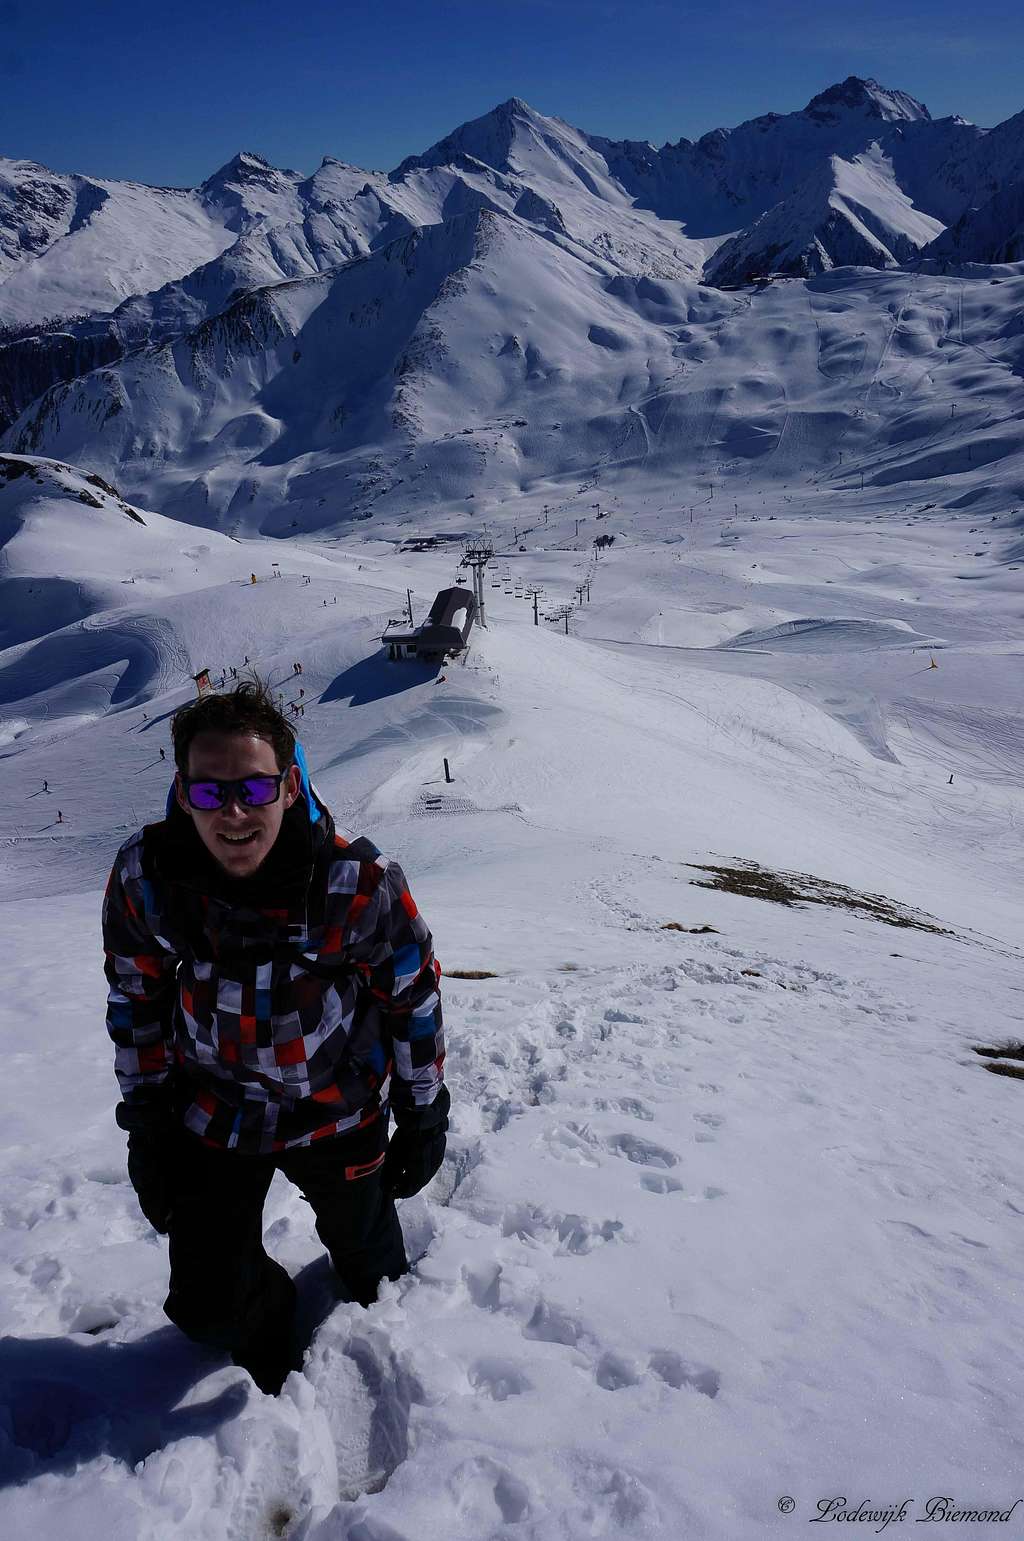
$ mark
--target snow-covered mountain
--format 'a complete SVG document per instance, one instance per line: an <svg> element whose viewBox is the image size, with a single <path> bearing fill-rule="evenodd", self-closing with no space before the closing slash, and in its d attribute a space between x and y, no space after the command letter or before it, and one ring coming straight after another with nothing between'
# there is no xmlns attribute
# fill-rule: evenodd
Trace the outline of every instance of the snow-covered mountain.
<svg viewBox="0 0 1024 1541"><path fill-rule="evenodd" d="M1007 186L1024 178L1024 110L979 136L973 142L964 134L948 144L942 163L936 170L928 193L945 223L951 223L969 207L976 206ZM946 197L945 212L937 208L944 192Z"/></svg>
<svg viewBox="0 0 1024 1541"><path fill-rule="evenodd" d="M813 274L846 265L889 267L910 259L943 231L941 223L917 209L898 184L891 160L876 143L850 161L835 155L792 194L760 217L753 225L719 247L707 265L706 276L713 283L742 283L771 272Z"/></svg>
<svg viewBox="0 0 1024 1541"><path fill-rule="evenodd" d="M1024 340L1019 323L1023 279L1007 278L975 300L957 279L850 267L752 292L729 293L693 280L629 279L581 246L512 214L484 209L417 230L373 253L325 273L249 293L181 339L138 349L123 361L54 388L19 417L2 442L15 454L45 455L87 466L120 485L135 503L230 533L329 531L371 517L374 531L394 528L412 508L433 507L460 516L592 481L625 486L639 475L686 488L816 481L843 487L852 476L887 485L946 475L943 498L1005 498L988 477L994 461L1023 470Z"/></svg>
<svg viewBox="0 0 1024 1541"><path fill-rule="evenodd" d="M746 122L734 129L718 128L695 142L684 139L656 150L650 144L616 143L591 137L591 143L599 146L619 181L646 205L663 217L684 220L691 236L735 234L795 192L808 178L825 171L832 156L851 160L877 144L885 150L909 139L948 138L948 124L934 123L925 107L904 93L887 90L874 81L853 77L813 98L804 110L784 115L771 113ZM980 131L957 119L955 133L973 144Z"/></svg>
<svg viewBox="0 0 1024 1541"><path fill-rule="evenodd" d="M997 264L1010 264L1024 261L1024 179L1002 188L979 207L969 208L925 249L924 255L946 261Z"/></svg>
<svg viewBox="0 0 1024 1541"><path fill-rule="evenodd" d="M40 323L45 317L106 313L129 296L180 277L219 254L230 244L229 208L199 191L147 187L141 184L54 173L29 161L0 159L0 325L23 327Z"/></svg>
<svg viewBox="0 0 1024 1541"><path fill-rule="evenodd" d="M243 152L181 201L211 225L208 249L196 263L181 262L114 306L85 278L46 302L45 312L74 318L42 329L43 308L32 318L25 308L26 277L6 300L7 284L0 282L0 353L0 427L51 386L118 358L134 346L180 337L249 291L329 270L419 229L487 208L512 213L557 237L565 236L625 273L670 278L696 275L712 243L688 240L678 224L633 207L633 199L600 169L582 134L513 100L465 130L468 141L484 152L490 132L493 165L455 148L410 160L389 175L364 171L328 157L311 177L276 170L258 155ZM514 174L501 147L501 132L525 145ZM17 249L23 210L13 207L7 212L8 244ZM87 270L94 257L77 246L65 256ZM574 154L580 158L579 178L570 172ZM24 177L18 185L24 198L28 196Z"/></svg>
<svg viewBox="0 0 1024 1541"><path fill-rule="evenodd" d="M507 475L521 476L529 462L574 465L583 435L602 454L631 431L619 397L628 381L664 381L679 371L662 318L719 313L713 294L702 300L698 285L630 281L567 237L512 214L485 208L416 229L376 252L320 275L251 292L181 339L137 350L122 362L54 388L18 420L8 435L11 447L101 467L129 484L149 486L156 506L198 522L306 527L363 509L367 458L381 450L391 467L388 477L373 476L375 496L404 482L418 468L405 466L412 442L428 443L439 474L436 496L463 495L495 449L488 431L480 443L450 427L467 428L467 410L481 427L516 402L544 419L512 429L497 453ZM564 417L575 423L564 442L551 424Z"/></svg>
<svg viewBox="0 0 1024 1541"><path fill-rule="evenodd" d="M25 161L0 161L0 325L32 331L49 316L105 318L109 335L126 346L179 334L221 309L241 290L312 274L377 248L412 229L485 207L504 209L563 233L629 273L671 278L696 273L715 246L827 177L835 158L855 164L867 155L886 160L895 191L915 206L918 218L948 222L1022 172L1023 114L987 134L958 118L933 122L924 106L904 93L853 77L817 95L800 113L773 114L662 147L588 134L513 97L387 173L368 172L329 157L313 175L275 168L253 151L238 154L194 190L162 189L53 172ZM824 234L818 199L791 238L796 269L804 248ZM847 261L844 231L830 262Z"/></svg>
<svg viewBox="0 0 1024 1541"><path fill-rule="evenodd" d="M768 116L665 147L600 139L513 98L384 174L327 157L312 175L276 168L252 151L236 156L195 190L165 190L52 175L25 162L5 162L0 228L7 266L0 290L0 425L7 450L77 462L118 483L139 503L228 530L309 529L401 509L412 485L460 502L602 467L659 466L688 477L763 461L777 479L831 465L836 435L849 446L863 439L866 360L885 375L910 338L943 390L959 390L957 357L948 351L953 292L935 290L926 326L891 320L906 315L907 274L922 252L939 261L1012 259L1021 226L1015 186L1024 175L1024 113L987 133L955 117L936 121L913 97L852 76L791 114ZM896 285L855 285L842 305L857 316L857 340L824 322L812 299L739 301L717 291L777 273L809 276L860 267L894 271ZM988 336L995 319L977 323L987 359L1012 370L1010 335ZM869 394L884 439L902 398L885 392L879 376ZM770 333L774 323L787 327L786 349ZM38 318L59 312L73 319L40 326ZM808 375L802 361L814 354L822 367Z"/></svg>

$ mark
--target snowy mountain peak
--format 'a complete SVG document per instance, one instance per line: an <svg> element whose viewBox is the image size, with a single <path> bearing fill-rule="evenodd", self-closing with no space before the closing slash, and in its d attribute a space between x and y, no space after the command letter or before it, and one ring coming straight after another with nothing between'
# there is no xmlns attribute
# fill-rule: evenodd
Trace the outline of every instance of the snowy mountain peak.
<svg viewBox="0 0 1024 1541"><path fill-rule="evenodd" d="M209 197L225 188L256 187L276 189L297 179L298 173L291 171L283 171L275 167L264 157L256 152L241 151L205 180L200 189L201 193Z"/></svg>
<svg viewBox="0 0 1024 1541"><path fill-rule="evenodd" d="M255 222L266 221L273 223L295 218L299 213L294 189L302 180L302 174L296 171L276 168L257 152L241 151L203 182L197 191L203 205L232 232L239 233L251 228Z"/></svg>
<svg viewBox="0 0 1024 1541"><path fill-rule="evenodd" d="M813 98L804 110L806 114L823 122L836 122L844 110L863 113L888 123L930 121L931 117L927 107L906 93L885 88L872 78L864 79L851 75L845 81L835 84Z"/></svg>
<svg viewBox="0 0 1024 1541"><path fill-rule="evenodd" d="M518 138L530 136L538 131L559 134L559 130L580 137L559 120L543 117L520 98L513 96L480 117L465 123L420 155L408 157L390 174L393 181L399 179L412 170L454 163L466 156L499 171L509 171L509 155Z"/></svg>

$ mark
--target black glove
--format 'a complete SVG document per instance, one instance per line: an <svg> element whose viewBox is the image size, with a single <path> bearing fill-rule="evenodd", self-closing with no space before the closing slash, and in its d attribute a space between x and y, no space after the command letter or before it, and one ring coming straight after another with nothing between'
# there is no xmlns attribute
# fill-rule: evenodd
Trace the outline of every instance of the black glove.
<svg viewBox="0 0 1024 1541"><path fill-rule="evenodd" d="M118 1125L128 1131L128 1174L144 1216L160 1235L167 1234L172 1206L172 1179L177 1126L168 1103L154 1100L135 1104L120 1103L114 1114Z"/></svg>
<svg viewBox="0 0 1024 1541"><path fill-rule="evenodd" d="M382 1171L382 1180L385 1191L398 1198L408 1198L419 1192L439 1170L445 1153L450 1097L447 1087L442 1085L433 1103L425 1108L394 1109L397 1126L389 1142Z"/></svg>

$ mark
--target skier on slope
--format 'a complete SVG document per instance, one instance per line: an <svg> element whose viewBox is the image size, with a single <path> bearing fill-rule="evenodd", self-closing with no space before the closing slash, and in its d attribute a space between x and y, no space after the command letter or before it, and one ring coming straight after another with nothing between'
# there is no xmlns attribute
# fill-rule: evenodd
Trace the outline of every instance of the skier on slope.
<svg viewBox="0 0 1024 1541"><path fill-rule="evenodd" d="M264 1391L276 1392L300 1359L293 1338L295 1284L262 1247L262 1209L276 1169L299 1187L313 1208L317 1230L349 1295L364 1306L374 1301L382 1278L397 1278L409 1268L394 1199L415 1194L435 1175L443 1159L450 1096L443 1082L444 1042L433 942L399 868L364 838L346 841L312 787L294 733L261 684L244 682L225 695L204 695L176 713L172 726L177 772L166 819L143 828L120 849L109 880L102 914L109 998L107 1020L122 1097L115 1116L128 1135L128 1172L147 1220L170 1241L170 1285L164 1311L190 1338L227 1350ZM388 1143L389 1113L398 1127Z"/></svg>

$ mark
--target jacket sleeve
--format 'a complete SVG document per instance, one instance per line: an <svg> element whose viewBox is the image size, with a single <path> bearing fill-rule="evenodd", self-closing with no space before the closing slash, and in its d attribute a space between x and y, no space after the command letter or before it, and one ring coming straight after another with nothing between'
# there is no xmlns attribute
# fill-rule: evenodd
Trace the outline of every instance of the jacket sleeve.
<svg viewBox="0 0 1024 1541"><path fill-rule="evenodd" d="M145 916L140 839L130 843L118 853L105 893L102 919L106 977L109 985L106 1024L115 1048L115 1072L126 1107L143 1110L148 1104L163 1105L167 1075L173 1063L173 1016L177 990L176 975L179 958L151 931Z"/></svg>
<svg viewBox="0 0 1024 1541"><path fill-rule="evenodd" d="M435 1104L442 1086L445 1051L439 984L441 969L433 954L432 936L411 895L401 866L390 861L349 934L349 954L362 980L378 1004L385 1036L390 1039L394 1060L389 1099L399 1121Z"/></svg>

